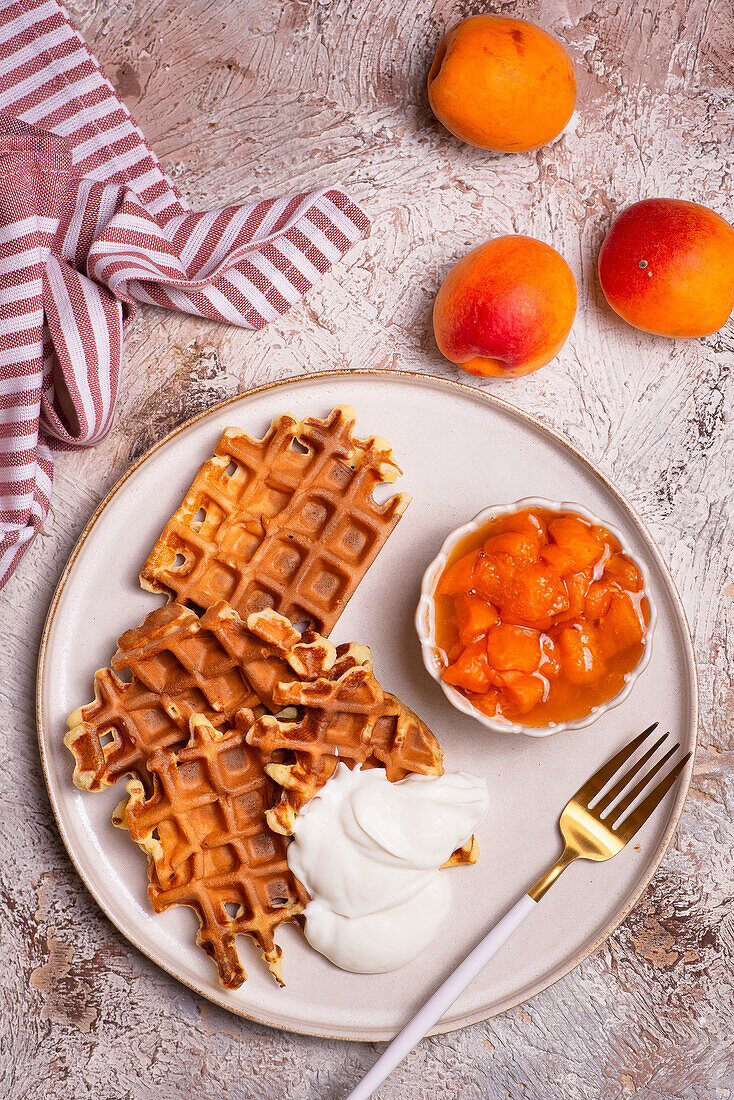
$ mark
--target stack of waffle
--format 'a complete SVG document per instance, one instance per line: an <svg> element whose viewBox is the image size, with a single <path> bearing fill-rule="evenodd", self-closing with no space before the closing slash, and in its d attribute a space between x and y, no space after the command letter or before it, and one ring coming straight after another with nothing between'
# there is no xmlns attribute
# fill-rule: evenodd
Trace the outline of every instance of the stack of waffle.
<svg viewBox="0 0 734 1100"><path fill-rule="evenodd" d="M353 409L340 405L325 420L278 417L262 441L231 427L225 431L213 457L202 466L179 509L168 523L141 571L141 585L174 601L151 612L140 626L122 634L110 668L95 673L93 702L72 712L65 741L75 758L74 782L89 791L100 791L128 775L127 796L113 816L148 855L149 896L156 912L177 904L191 905L201 921L197 941L216 962L222 985L236 989L246 977L236 951L235 936L246 933L256 942L275 977L281 982L280 954L273 935L280 923L297 919L309 898L286 864L286 847L296 813L332 774L338 762L384 767L391 781L413 772L441 774L442 750L428 727L375 680L368 648L352 644L335 647L326 637L410 501L401 493L379 506L372 497L377 484L394 481L400 472L384 439L356 440ZM476 857L471 844L450 862L471 862Z"/></svg>

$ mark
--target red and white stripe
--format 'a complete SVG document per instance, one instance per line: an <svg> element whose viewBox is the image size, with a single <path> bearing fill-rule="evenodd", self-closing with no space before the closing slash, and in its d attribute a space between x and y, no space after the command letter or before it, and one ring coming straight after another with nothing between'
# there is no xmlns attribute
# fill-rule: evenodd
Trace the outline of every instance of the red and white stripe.
<svg viewBox="0 0 734 1100"><path fill-rule="evenodd" d="M42 523L49 508L53 468L51 450L94 445L108 433L117 398L124 324L141 302L257 330L286 311L368 230L369 220L344 192L336 188L198 214L190 212L57 0L0 0L0 587L5 582Z"/></svg>

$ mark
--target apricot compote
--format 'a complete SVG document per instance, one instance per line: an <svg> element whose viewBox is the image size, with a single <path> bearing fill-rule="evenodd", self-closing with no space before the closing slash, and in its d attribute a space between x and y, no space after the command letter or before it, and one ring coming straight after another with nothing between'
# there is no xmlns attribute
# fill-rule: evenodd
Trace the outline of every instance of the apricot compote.
<svg viewBox="0 0 734 1100"><path fill-rule="evenodd" d="M489 715L536 727L585 717L595 707L617 695L642 656L649 620L649 606L640 572L609 531L574 513L534 508L495 518L460 544L439 579L436 591L436 643L447 659L441 678L458 689L479 709Z"/></svg>

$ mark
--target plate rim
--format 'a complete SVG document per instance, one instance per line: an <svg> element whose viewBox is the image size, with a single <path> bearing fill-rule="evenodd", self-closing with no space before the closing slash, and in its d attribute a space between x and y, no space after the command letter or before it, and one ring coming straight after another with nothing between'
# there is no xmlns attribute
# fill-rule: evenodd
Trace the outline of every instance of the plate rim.
<svg viewBox="0 0 734 1100"><path fill-rule="evenodd" d="M58 831L69 859L91 897L127 942L151 962L196 994L238 1016L275 1029L315 1037L358 1042L383 1042L393 1037L394 1032L380 1029L370 1035L350 1033L335 1034L328 1028L273 1021L226 1000L223 989L221 997L192 983L164 963L154 959L139 938L125 929L103 901L79 865L71 849L49 777L42 703L44 673L49 639L58 606L70 573L83 546L103 512L131 476L157 451L192 425L228 406L271 390L320 380L370 376L375 380L387 378L413 381L420 385L457 390L470 398L498 408L550 436L573 454L613 495L637 527L666 582L681 626L688 671L688 685L691 701L691 758L683 774L669 824L638 888L619 914L614 917L591 946L581 951L549 978L542 978L532 984L519 1000L509 999L491 1010L479 1009L456 1021L439 1022L427 1035L447 1034L490 1019L518 1007L554 985L599 949L633 909L652 880L674 836L691 783L698 742L699 708L698 673L690 628L680 595L666 563L649 531L633 506L597 465L553 427L495 394L463 382L427 373L395 369L354 368L300 373L253 387L230 396L201 411L174 428L144 452L119 478L96 507L75 543L56 585L44 623L39 649L35 688L36 725L43 778Z"/></svg>

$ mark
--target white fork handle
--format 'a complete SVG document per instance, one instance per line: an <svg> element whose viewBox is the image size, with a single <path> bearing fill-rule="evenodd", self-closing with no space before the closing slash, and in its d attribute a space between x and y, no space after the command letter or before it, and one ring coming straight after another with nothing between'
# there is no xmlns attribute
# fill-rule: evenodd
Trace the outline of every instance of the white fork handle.
<svg viewBox="0 0 734 1100"><path fill-rule="evenodd" d="M526 893L490 931L443 983L391 1043L361 1081L344 1100L367 1100L376 1089L448 1010L454 1002L529 914L536 908L537 903Z"/></svg>

